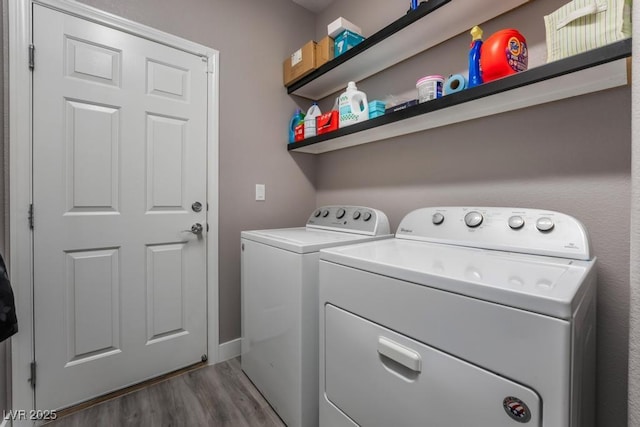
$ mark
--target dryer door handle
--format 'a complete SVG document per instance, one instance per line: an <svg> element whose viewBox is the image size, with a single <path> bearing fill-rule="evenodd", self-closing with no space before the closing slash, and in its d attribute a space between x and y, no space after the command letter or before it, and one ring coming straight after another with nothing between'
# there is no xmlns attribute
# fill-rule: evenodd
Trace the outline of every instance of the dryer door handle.
<svg viewBox="0 0 640 427"><path fill-rule="evenodd" d="M379 354L388 358L417 373L421 372L422 368L422 362L420 354L401 345L387 338L380 336L378 339L377 349Z"/></svg>

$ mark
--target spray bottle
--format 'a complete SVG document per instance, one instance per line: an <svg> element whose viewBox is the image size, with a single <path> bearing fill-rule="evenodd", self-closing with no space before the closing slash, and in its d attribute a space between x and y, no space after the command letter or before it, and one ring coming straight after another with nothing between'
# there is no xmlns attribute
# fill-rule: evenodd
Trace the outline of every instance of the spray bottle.
<svg viewBox="0 0 640 427"><path fill-rule="evenodd" d="M469 88L480 85L483 83L480 66L480 59L482 43L482 38L483 32L479 26L474 26L470 32L472 39L471 48L469 54L469 71L468 86Z"/></svg>

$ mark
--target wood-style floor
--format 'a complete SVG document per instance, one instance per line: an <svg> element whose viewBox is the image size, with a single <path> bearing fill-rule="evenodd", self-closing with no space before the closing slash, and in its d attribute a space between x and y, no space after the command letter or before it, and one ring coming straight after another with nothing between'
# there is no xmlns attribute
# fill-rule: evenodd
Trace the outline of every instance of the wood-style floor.
<svg viewBox="0 0 640 427"><path fill-rule="evenodd" d="M238 358L212 366L207 366L187 372L169 379L68 415L46 424L47 427L110 427L114 426L149 427L174 427L225 426L234 427L273 426L284 427L283 423L242 371Z"/></svg>

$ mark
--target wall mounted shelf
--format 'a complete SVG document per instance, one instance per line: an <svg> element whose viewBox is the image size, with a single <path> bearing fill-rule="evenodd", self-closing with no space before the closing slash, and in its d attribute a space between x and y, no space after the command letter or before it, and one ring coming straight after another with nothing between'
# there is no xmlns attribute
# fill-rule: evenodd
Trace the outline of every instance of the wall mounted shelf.
<svg viewBox="0 0 640 427"><path fill-rule="evenodd" d="M470 29L475 25L488 21L529 1L530 0L476 0L472 1L452 0L430 0L420 4L416 10L412 11L366 39L361 43L343 54L326 63L310 74L287 87L288 93L314 100L318 100L343 89L347 81L359 81L379 72Z"/></svg>
<svg viewBox="0 0 640 427"><path fill-rule="evenodd" d="M577 55L537 67L532 69L393 113L388 114L329 133L313 137L288 145L288 150L293 151L317 154L390 138L469 120L608 89L628 84L629 80L627 58L631 56L631 39L627 39Z"/></svg>

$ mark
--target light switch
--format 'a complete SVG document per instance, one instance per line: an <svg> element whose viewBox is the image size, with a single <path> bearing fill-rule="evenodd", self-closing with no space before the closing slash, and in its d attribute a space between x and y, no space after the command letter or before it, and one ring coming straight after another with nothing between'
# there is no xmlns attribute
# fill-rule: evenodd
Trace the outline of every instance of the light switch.
<svg viewBox="0 0 640 427"><path fill-rule="evenodd" d="M258 201L265 201L265 184L256 184L255 191L255 200Z"/></svg>

